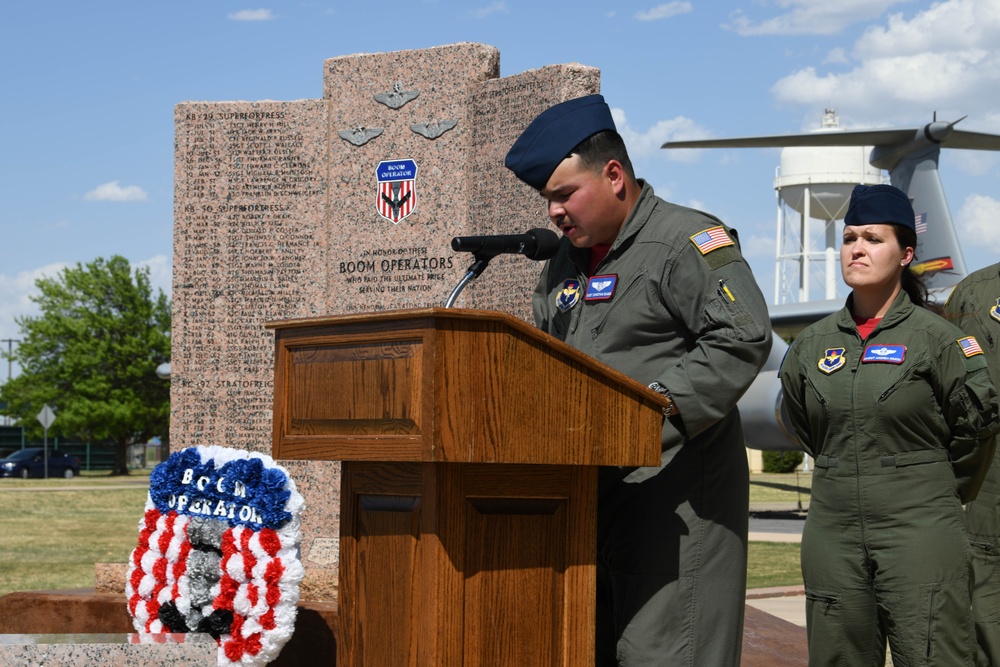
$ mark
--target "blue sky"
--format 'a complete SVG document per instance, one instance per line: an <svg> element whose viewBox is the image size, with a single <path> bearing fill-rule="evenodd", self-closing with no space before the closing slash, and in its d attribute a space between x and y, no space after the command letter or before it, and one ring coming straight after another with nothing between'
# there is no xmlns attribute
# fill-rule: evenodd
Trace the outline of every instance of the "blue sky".
<svg viewBox="0 0 1000 667"><path fill-rule="evenodd" d="M322 94L323 60L337 56L423 48L459 42L480 42L500 49L502 77L551 64L576 62L600 68L603 88L639 172L666 199L708 210L739 229L745 251L769 301L773 296L776 203L773 185L779 149L664 151L658 147L666 140L790 133L818 129L825 107L836 108L843 128L923 126L936 111L940 120L968 116L960 128L1000 134L1000 3L995 0L788 0L565 2L414 0L406 3L193 1L149 2L95 0L7 3L0 27L0 162L0 339L20 337L14 317L35 312L28 298L39 275L54 275L63 267L117 254L151 268L154 284L169 292L172 248L173 107L183 101L318 99ZM1000 154L944 150L940 172L970 270L997 260L1000 244Z"/></svg>

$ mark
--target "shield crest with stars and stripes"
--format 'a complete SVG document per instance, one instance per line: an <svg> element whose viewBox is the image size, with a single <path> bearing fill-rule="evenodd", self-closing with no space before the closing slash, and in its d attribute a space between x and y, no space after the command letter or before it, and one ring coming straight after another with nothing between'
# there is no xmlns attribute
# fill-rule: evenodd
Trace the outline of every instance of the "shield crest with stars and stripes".
<svg viewBox="0 0 1000 667"><path fill-rule="evenodd" d="M416 199L415 183L417 170L416 162L411 159L399 159L380 162L375 170L378 184L376 196L376 209L381 216L397 224L415 210Z"/></svg>

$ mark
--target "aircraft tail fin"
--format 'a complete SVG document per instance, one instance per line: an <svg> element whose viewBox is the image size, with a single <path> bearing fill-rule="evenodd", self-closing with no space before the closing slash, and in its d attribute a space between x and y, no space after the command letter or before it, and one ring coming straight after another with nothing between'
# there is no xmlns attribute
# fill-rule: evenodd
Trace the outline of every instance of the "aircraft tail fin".
<svg viewBox="0 0 1000 667"><path fill-rule="evenodd" d="M893 184L907 193L911 200L916 217L917 240L916 259L912 268L922 276L929 290L954 286L967 274L967 270L957 231L948 206L938 170L939 146L930 146L924 150L908 155L890 171L890 178Z"/></svg>

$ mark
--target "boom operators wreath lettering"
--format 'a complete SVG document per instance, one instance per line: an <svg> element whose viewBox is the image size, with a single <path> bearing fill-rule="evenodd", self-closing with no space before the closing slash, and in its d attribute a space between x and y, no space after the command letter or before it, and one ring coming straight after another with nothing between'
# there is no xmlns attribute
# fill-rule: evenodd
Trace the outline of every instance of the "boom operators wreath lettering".
<svg viewBox="0 0 1000 667"><path fill-rule="evenodd" d="M130 559L126 584L128 610L138 633L207 632L219 642L218 665L265 665L276 657L293 632L303 570L299 557L300 526L298 517L304 502L286 471L266 455L216 446L199 446L176 452L152 471L144 518L139 522L139 542Z"/></svg>

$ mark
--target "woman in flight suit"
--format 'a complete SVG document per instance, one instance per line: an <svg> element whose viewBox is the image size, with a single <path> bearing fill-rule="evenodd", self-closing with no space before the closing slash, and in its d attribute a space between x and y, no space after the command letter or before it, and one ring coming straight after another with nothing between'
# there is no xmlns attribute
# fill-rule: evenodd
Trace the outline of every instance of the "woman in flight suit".
<svg viewBox="0 0 1000 667"><path fill-rule="evenodd" d="M802 567L805 584L810 665L884 666L887 640L896 666L974 664L975 642L970 607L971 560L961 504L975 497L991 460L998 418L996 396L983 354L975 339L924 307L927 292L910 270L916 244L913 210L905 193L889 185L856 186L846 216L840 258L844 280L852 290L843 309L805 329L792 344L780 370L784 399L796 433L815 461L811 500L802 542Z"/></svg>

